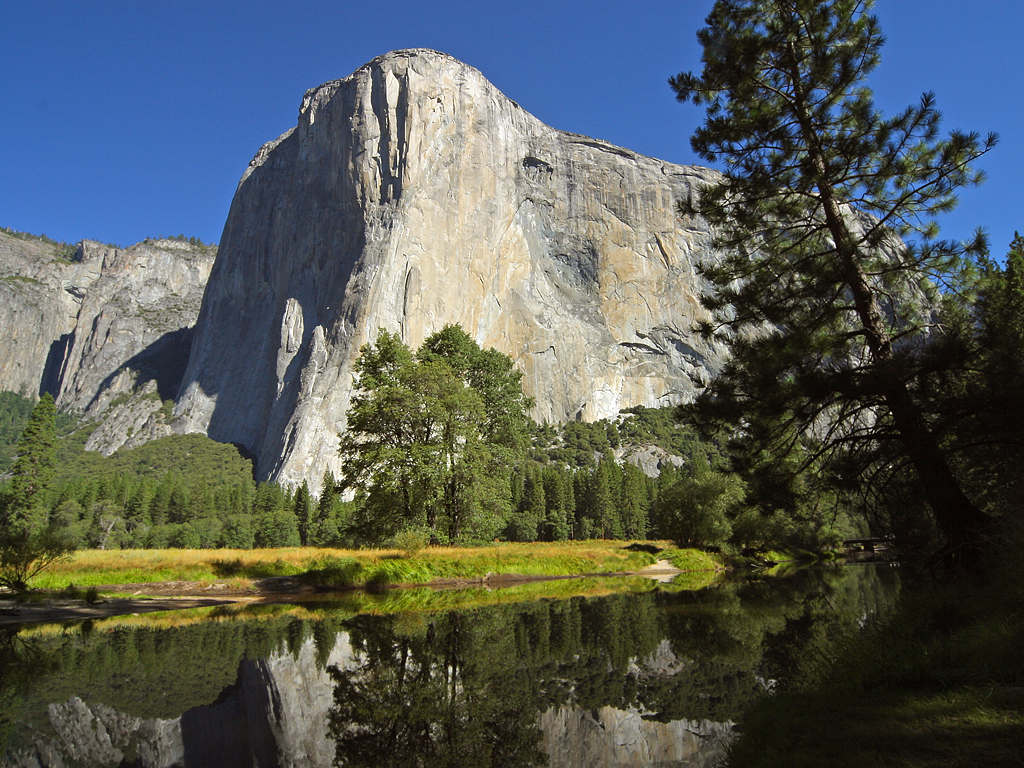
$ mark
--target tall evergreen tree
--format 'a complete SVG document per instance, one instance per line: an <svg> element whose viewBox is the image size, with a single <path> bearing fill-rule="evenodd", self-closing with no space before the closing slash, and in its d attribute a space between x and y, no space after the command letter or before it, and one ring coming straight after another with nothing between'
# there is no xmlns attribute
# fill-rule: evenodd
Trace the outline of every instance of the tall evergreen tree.
<svg viewBox="0 0 1024 768"><path fill-rule="evenodd" d="M918 353L929 335L934 281L942 281L965 251L982 247L980 237L966 246L936 240L935 216L953 207L958 189L981 181L970 164L994 146L996 137L957 132L938 138L939 117L932 94L894 117L884 117L875 107L865 79L878 63L883 39L869 0L718 0L698 35L704 49L702 73L682 73L669 80L679 99L706 106L706 122L692 135L692 147L704 158L724 164L723 180L701 191L695 201L680 203L684 212L697 211L718 229L715 244L724 257L701 268L716 292L703 298L714 319L703 330L729 342L733 357L705 400L713 415L746 422L748 432L782 453L813 430L826 458L854 445L896 440L951 547L972 542L987 519L966 496L916 398L912 383L920 371Z"/></svg>
<svg viewBox="0 0 1024 768"><path fill-rule="evenodd" d="M55 407L53 397L47 392L40 399L33 409L17 445L17 455L11 470L11 481L6 505L1 522L6 531L11 533L36 532L45 524L46 514L42 507L42 494L48 487L53 475L56 452Z"/></svg>
<svg viewBox="0 0 1024 768"><path fill-rule="evenodd" d="M645 538L648 527L648 513L649 507L646 477L640 469L629 463L622 465L622 480L619 501L619 507L624 535L629 538Z"/></svg>
<svg viewBox="0 0 1024 768"><path fill-rule="evenodd" d="M16 459L11 469L11 485L0 501L0 585L19 591L27 590L28 580L73 548L68 538L48 525L48 511L42 502L51 481L55 462L55 410L53 398L46 393L35 406L18 442Z"/></svg>
<svg viewBox="0 0 1024 768"><path fill-rule="evenodd" d="M305 479L296 492L293 505L301 545L306 546L311 543L310 539L313 528L313 511L308 484Z"/></svg>

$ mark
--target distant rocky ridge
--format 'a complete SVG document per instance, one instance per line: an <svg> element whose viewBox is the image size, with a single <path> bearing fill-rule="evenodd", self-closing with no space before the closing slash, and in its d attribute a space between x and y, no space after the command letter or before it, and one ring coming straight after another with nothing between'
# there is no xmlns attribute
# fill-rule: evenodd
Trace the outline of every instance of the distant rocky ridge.
<svg viewBox="0 0 1024 768"><path fill-rule="evenodd" d="M45 391L53 394L60 409L78 412L101 425L90 437L87 448L109 454L123 445L135 445L170 433L170 403L176 395L189 353L191 333L217 249L171 239L148 240L124 249L88 240L81 241L73 255L48 240L0 233L0 389L35 396Z"/></svg>
<svg viewBox="0 0 1024 768"><path fill-rule="evenodd" d="M352 367L361 347L385 327L413 347L447 323L458 323L482 345L509 354L524 373L524 386L537 402L533 417L546 422L613 417L625 406L666 406L692 399L721 366L725 351L700 339L691 329L703 316L696 263L712 256L709 231L703 220L679 216L676 205L715 177L709 169L672 165L592 138L554 130L523 110L471 67L436 51L414 49L382 55L347 77L308 91L301 103L298 125L259 150L239 183L214 263L215 250L171 239L148 241L123 249L84 240L72 259L54 243L0 234L0 388L31 394L52 391L61 409L78 411L99 424L86 447L106 453L174 432L197 432L240 446L255 458L257 477L294 485L307 480L315 492L325 469L338 470L337 441L352 394ZM635 463L660 465L665 457L638 456Z"/></svg>

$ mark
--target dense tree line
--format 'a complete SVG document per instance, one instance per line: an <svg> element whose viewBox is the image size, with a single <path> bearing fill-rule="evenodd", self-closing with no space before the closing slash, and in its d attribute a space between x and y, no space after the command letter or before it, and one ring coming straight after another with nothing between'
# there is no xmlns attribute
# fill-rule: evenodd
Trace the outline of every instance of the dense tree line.
<svg viewBox="0 0 1024 768"><path fill-rule="evenodd" d="M510 360L491 351L483 357L491 373L491 416L485 406L476 410L481 435L497 436L495 445L467 446L466 427L453 444L404 445L369 443L352 432L344 444L359 460L346 463L347 476L324 475L319 496L304 483L294 489L252 481L252 463L234 447L197 435L170 436L106 457L82 449L87 430L73 431L51 447L59 459L34 508L35 528L59 530L63 540L77 548L182 548L389 545L397 535L411 531L427 542L550 541L597 538L624 539L669 538L686 545L707 547L828 546L853 529L847 517L813 511L792 493L770 508L754 503L750 488L761 494L763 486L742 479L717 441L703 440L670 409L633 408L613 420L555 426L534 424L525 419L525 402ZM382 423L390 436L414 415L433 412L410 404L424 395L413 391L426 380L441 412L453 402L446 387L470 403L486 402L465 396L470 387L453 374L437 375L438 360L422 353L419 359L430 360L431 375L404 372L400 384L367 392L365 404L355 403L353 424ZM658 445L668 458L653 478L615 453L634 445ZM465 349L468 361L479 352L461 329L449 328L432 340ZM32 403L11 395L12 407L0 416L22 430ZM378 355L382 344L412 366L418 360L385 333L370 351ZM502 418L498 405L503 386L515 403L514 418ZM421 421L419 434L432 440L445 432ZM8 482L3 498L10 502L17 483ZM405 476L393 471L395 460L407 471ZM449 504L462 505L457 515L451 514Z"/></svg>

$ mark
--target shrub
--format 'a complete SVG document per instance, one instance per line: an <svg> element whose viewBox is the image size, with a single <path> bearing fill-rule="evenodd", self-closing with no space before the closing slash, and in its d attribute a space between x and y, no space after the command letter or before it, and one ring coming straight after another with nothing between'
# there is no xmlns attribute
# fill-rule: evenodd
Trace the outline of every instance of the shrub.
<svg viewBox="0 0 1024 768"><path fill-rule="evenodd" d="M392 539L392 546L404 552L407 557L412 557L428 545L430 540L430 536L428 532L418 528L406 528L395 535Z"/></svg>

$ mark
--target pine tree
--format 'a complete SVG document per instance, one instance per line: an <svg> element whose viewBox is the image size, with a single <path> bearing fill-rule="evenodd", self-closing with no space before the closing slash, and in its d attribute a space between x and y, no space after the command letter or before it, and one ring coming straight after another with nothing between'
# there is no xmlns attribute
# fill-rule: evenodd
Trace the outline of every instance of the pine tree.
<svg viewBox="0 0 1024 768"><path fill-rule="evenodd" d="M331 470L326 470L322 480L322 491L317 503L313 532L310 543L317 546L336 545L340 543L341 536L337 524L337 510L340 500L337 490L336 480Z"/></svg>
<svg viewBox="0 0 1024 768"><path fill-rule="evenodd" d="M545 517L542 527L542 539L552 541L561 541L567 539L569 535L569 529L567 517L567 511L570 507L568 497L571 491L571 479L563 466L548 466L544 468L542 474L545 502Z"/></svg>
<svg viewBox="0 0 1024 768"><path fill-rule="evenodd" d="M850 449L895 439L902 448L902 464L915 470L921 490L950 546L975 550L974 538L987 519L965 495L915 397L912 382L919 373L918 353L928 337L934 280L942 280L966 252L984 246L980 237L965 246L936 240L935 217L954 206L957 189L980 182L970 163L994 147L996 137L957 132L938 139L939 116L931 94L892 118L880 115L863 81L878 63L883 39L869 0L718 0L698 36L704 48L702 74L684 73L669 79L679 99L706 106L706 122L692 135L692 146L703 158L724 163L724 179L701 191L695 201L680 203L683 213L698 212L718 229L714 244L724 255L719 263L701 266L716 292L703 298L714 319L702 329L730 343L732 358L704 401L711 415L745 423L749 433L782 454L812 431L822 443L812 462Z"/></svg>
<svg viewBox="0 0 1024 768"><path fill-rule="evenodd" d="M43 502L53 474L56 448L54 400L47 392L36 404L18 442L16 459L11 469L11 486L0 502L0 586L19 591L26 591L29 579L73 549L72 541L61 532L48 525L48 511Z"/></svg>
<svg viewBox="0 0 1024 768"><path fill-rule="evenodd" d="M16 534L37 532L45 523L46 515L41 506L43 492L47 489L52 478L56 454L55 407L53 397L47 392L40 399L33 409L17 445L17 456L11 470L11 481L6 508L0 523L7 532Z"/></svg>
<svg viewBox="0 0 1024 768"><path fill-rule="evenodd" d="M648 525L648 506L646 477L640 469L630 463L622 466L622 480L619 503L619 507L624 535L628 538L642 539L646 536Z"/></svg>
<svg viewBox="0 0 1024 768"><path fill-rule="evenodd" d="M301 545L306 546L311 543L310 538L313 527L313 510L310 498L310 494L307 482L304 480L296 492L293 504L293 508Z"/></svg>

